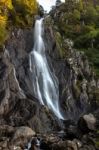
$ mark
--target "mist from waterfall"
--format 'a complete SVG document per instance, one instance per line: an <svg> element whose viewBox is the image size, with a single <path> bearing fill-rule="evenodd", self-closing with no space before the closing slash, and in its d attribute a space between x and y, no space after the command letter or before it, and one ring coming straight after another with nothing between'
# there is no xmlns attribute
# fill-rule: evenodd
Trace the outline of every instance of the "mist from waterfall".
<svg viewBox="0 0 99 150"><path fill-rule="evenodd" d="M64 119L60 111L59 104L59 94L58 81L55 75L51 71L48 64L45 53L45 47L44 42L42 37L44 29L43 28L43 17L42 19L36 20L35 24L34 33L34 46L32 52L30 54L30 70L33 75L33 85L35 97L39 99L40 103L43 105L47 105L49 109L51 109L59 119Z"/></svg>

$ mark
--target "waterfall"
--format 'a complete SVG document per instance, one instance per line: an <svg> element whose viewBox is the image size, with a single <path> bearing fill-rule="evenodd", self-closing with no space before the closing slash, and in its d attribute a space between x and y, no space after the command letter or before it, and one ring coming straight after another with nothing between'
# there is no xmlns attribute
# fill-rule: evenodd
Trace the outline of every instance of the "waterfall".
<svg viewBox="0 0 99 150"><path fill-rule="evenodd" d="M49 109L51 109L59 119L63 119L63 117L60 111L59 104L59 96L58 81L55 75L51 71L48 64L45 53L45 47L44 42L42 36L44 30L43 27L43 17L42 19L36 20L35 24L34 33L34 46L32 52L30 54L30 70L33 75L33 85L35 97L37 97L42 105L47 105Z"/></svg>

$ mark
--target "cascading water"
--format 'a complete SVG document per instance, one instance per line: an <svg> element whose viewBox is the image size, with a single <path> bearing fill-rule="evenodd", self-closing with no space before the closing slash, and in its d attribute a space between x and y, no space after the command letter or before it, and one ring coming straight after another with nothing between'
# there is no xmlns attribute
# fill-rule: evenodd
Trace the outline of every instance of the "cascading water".
<svg viewBox="0 0 99 150"><path fill-rule="evenodd" d="M35 97L37 97L42 105L47 105L55 114L59 119L64 119L60 111L59 106L59 94L58 83L57 79L53 73L51 71L48 65L45 53L45 47L44 42L42 37L43 31L43 17L42 19L36 20L35 24L34 35L34 47L31 53L30 54L30 71L32 72L33 76L33 85Z"/></svg>

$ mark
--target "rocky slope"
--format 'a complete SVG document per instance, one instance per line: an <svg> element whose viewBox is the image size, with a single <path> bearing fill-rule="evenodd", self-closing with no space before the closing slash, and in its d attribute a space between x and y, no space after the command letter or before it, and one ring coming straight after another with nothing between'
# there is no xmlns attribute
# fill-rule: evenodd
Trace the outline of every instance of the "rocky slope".
<svg viewBox="0 0 99 150"><path fill-rule="evenodd" d="M37 140L41 140L41 149L50 150L50 149L59 150L59 149L66 150L64 149L73 150L71 149L78 150L91 150L99 149L99 142L99 128L98 124L99 116L98 118L99 110L95 111L98 107L98 96L99 86L98 80L95 79L95 75L92 69L91 69L87 58L83 52L80 52L73 48L73 41L64 38L54 20L59 20L59 15L63 16L62 9L60 13L61 5L60 7L49 13L51 15L46 16L44 22L45 31L44 38L46 49L46 53L47 57L51 70L55 73L59 80L60 102L61 110L64 115L64 117L67 121L62 122L58 120L52 112L46 107L40 105L38 99L35 98L33 94L33 90L32 80L33 76L29 69L29 55L33 47L33 29L22 29L16 28L12 29L11 33L3 48L3 52L1 52L0 57L0 132L0 149L7 149L11 150L16 149L24 149L27 142L33 137L31 150L39 148L39 145L37 145ZM93 112L94 116L90 114L87 118L88 121L86 121L86 116L79 119L83 114ZM61 135L57 131L61 130L65 130ZM41 133L36 135L31 129L32 129L37 133Z"/></svg>

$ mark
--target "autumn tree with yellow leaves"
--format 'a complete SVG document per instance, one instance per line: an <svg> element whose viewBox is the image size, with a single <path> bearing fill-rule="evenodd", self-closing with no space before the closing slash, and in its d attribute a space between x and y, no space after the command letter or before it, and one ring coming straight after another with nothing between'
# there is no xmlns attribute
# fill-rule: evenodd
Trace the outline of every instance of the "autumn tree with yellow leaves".
<svg viewBox="0 0 99 150"><path fill-rule="evenodd" d="M8 35L8 30L9 30L11 26L24 27L28 27L32 26L33 22L33 18L36 13L37 15L38 5L36 1L37 0L0 0L0 47L4 43Z"/></svg>

